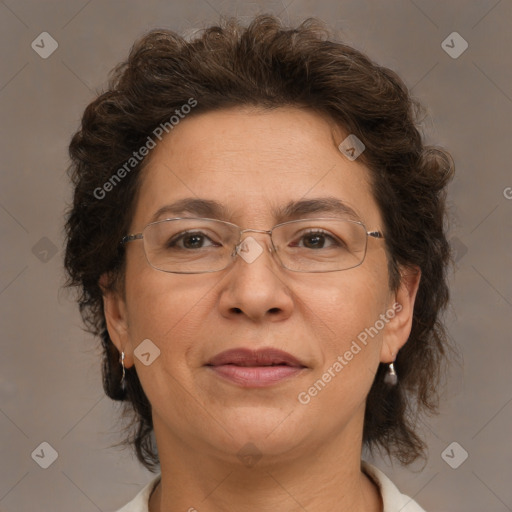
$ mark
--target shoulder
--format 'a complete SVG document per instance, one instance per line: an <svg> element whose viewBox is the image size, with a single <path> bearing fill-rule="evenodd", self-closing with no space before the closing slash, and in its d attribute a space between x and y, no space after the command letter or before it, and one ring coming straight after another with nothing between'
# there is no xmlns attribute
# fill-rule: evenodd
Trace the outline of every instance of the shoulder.
<svg viewBox="0 0 512 512"><path fill-rule="evenodd" d="M114 512L148 512L148 505L151 494L161 479L160 473L143 488L139 492L132 500L121 508Z"/></svg>
<svg viewBox="0 0 512 512"><path fill-rule="evenodd" d="M401 493L392 481L379 469L366 461L362 460L361 463L361 470L368 475L376 484L379 487L384 505L383 512L426 512L416 502L409 497Z"/></svg>

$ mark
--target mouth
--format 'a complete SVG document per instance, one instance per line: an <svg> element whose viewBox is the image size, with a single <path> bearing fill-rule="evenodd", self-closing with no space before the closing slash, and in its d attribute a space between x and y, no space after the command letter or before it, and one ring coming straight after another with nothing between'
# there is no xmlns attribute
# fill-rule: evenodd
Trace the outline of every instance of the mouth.
<svg viewBox="0 0 512 512"><path fill-rule="evenodd" d="M241 348L239 349L233 349L222 352L213 357L207 364L207 366L217 366L230 364L238 366L247 367L286 366L298 368L302 368L306 367L303 363L290 354L281 350L272 348L255 350Z"/></svg>
<svg viewBox="0 0 512 512"><path fill-rule="evenodd" d="M218 376L244 387L263 387L271 385L297 375L307 368L302 362L290 354L277 349L268 349L252 350L243 348L228 350L214 356L205 366L209 368Z"/></svg>

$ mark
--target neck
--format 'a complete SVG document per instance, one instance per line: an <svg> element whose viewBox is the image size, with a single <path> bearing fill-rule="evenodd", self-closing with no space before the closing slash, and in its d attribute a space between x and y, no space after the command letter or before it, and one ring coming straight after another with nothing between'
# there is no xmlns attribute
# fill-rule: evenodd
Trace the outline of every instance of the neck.
<svg viewBox="0 0 512 512"><path fill-rule="evenodd" d="M198 449L197 443L190 444L172 437L155 418L154 423L161 464L162 479L150 498L149 512L170 512L185 511L217 512L221 510L243 510L247 512L288 512L302 510L313 512L343 512L383 512L382 500L378 488L361 470L360 464L361 448L361 439L355 442L349 431L339 434L328 444L323 438L322 445L303 447L300 454L281 454L274 457L264 456L253 465L246 465L236 457L228 460L212 453L206 446L204 450Z"/></svg>

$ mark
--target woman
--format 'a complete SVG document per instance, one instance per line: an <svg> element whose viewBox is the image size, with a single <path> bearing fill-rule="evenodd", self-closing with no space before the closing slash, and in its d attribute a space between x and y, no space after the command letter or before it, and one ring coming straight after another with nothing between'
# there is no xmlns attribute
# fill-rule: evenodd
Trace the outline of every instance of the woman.
<svg viewBox="0 0 512 512"><path fill-rule="evenodd" d="M142 464L159 473L122 511L321 511L410 512L423 510L374 466L360 459L363 448L379 449L406 465L424 455L424 446L411 413L436 408L437 379L448 341L439 315L449 300L445 275L450 253L443 226L445 191L454 169L448 152L425 145L415 125L420 108L395 72L378 66L353 48L330 40L319 22L309 19L295 29L286 29L272 16L259 16L245 29L232 18L188 41L167 30L153 30L136 43L127 61L116 67L108 90L89 105L70 146L74 201L68 215L66 264L70 285L81 286L80 309L90 330L101 338L104 351L104 388L111 398L124 401L134 421L126 442L133 445Z"/></svg>

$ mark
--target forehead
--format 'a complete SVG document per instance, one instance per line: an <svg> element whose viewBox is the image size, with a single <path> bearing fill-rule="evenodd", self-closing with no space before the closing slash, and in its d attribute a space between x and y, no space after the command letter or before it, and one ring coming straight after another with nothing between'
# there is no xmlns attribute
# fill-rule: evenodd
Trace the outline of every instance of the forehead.
<svg viewBox="0 0 512 512"><path fill-rule="evenodd" d="M325 213L329 209L334 216L342 215L344 207L347 215L358 218L368 225L378 223L380 216L371 191L369 170L360 162L348 160L338 149L338 145L348 134L327 118L316 113L295 108L282 108L267 110L246 107L228 109L190 116L182 121L151 151L143 171L133 225L142 226L154 220L156 216L179 216L168 206L172 203L196 203L195 216L213 216L234 222L244 222L250 219L251 227L258 228L257 223L265 226L291 217L300 218L300 213Z"/></svg>

